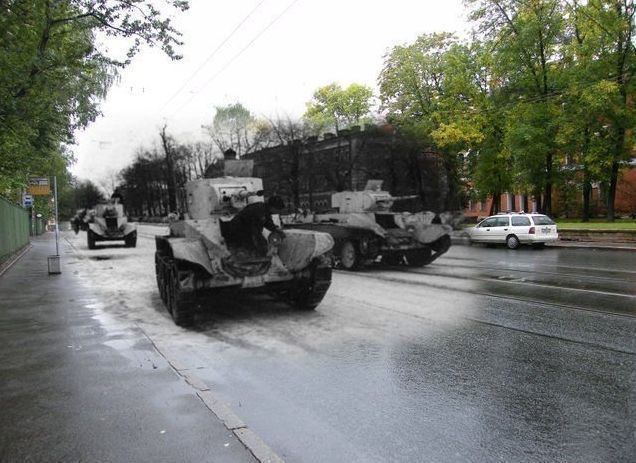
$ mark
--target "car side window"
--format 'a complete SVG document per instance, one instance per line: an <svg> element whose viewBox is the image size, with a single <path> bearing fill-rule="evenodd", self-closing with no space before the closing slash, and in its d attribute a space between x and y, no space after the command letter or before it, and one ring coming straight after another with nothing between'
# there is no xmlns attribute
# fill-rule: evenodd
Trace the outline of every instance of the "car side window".
<svg viewBox="0 0 636 463"><path fill-rule="evenodd" d="M481 222L481 223L479 226L480 228L491 227L495 226L496 220L496 218L488 218Z"/></svg>
<svg viewBox="0 0 636 463"><path fill-rule="evenodd" d="M528 217L524 217L520 216L518 217L512 217L512 225L515 226L529 226L531 225L530 220Z"/></svg>
<svg viewBox="0 0 636 463"><path fill-rule="evenodd" d="M507 217L497 217L495 226L500 227L504 227L509 225L509 218Z"/></svg>
<svg viewBox="0 0 636 463"><path fill-rule="evenodd" d="M533 218L535 225L553 225L556 223L553 221L548 217L544 215L534 215Z"/></svg>

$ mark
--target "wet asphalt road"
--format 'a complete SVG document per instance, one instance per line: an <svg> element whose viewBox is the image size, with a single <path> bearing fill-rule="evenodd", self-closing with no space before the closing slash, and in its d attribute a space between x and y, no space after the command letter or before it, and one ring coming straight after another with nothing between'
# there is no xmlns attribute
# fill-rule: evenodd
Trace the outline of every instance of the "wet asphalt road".
<svg viewBox="0 0 636 463"><path fill-rule="evenodd" d="M143 227L136 250L115 246L88 252L84 235L64 234L75 252L66 255L62 271L72 272L94 297L91 310L107 332L113 320L139 328L171 359L190 368L281 456L291 462L440 462L525 461L632 462L636 453L636 252L546 248L542 250L455 246L431 266L421 269L374 268L358 273L336 272L328 295L314 313L298 313L263 296L225 298L200 316L196 330L184 330L173 325L158 296L154 279L152 227Z"/></svg>

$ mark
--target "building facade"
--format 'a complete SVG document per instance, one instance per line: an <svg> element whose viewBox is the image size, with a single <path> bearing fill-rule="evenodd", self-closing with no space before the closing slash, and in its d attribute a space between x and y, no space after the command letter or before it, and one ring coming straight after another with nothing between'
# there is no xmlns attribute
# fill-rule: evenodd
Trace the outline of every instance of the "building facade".
<svg viewBox="0 0 636 463"><path fill-rule="evenodd" d="M246 155L241 159L254 159L254 175L263 178L266 194L277 194L283 197L292 210L301 208L318 211L331 208L331 194L338 191L353 190L363 190L368 180L375 179L383 180L383 189L396 196L417 195L417 199L397 206L405 209L441 211L456 208L456 196L450 174L441 155L430 149L423 149L411 140L399 135L389 126L341 131L337 134L324 134L321 138L311 137L305 140L295 140Z"/></svg>

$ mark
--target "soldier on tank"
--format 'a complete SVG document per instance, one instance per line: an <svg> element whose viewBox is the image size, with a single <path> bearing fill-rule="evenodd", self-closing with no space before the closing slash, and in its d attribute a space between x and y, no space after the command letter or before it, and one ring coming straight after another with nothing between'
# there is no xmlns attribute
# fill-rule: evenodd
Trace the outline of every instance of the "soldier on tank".
<svg viewBox="0 0 636 463"><path fill-rule="evenodd" d="M266 254L268 249L268 245L267 241L263 235L263 229L266 229L273 233L277 233L282 239L285 236L281 229L277 227L272 218L272 214L280 214L285 208L285 204L281 197L275 195L270 197L266 203L261 201L251 203L246 206L229 222L225 226L225 236L229 246L242 247L253 249L262 254Z"/></svg>

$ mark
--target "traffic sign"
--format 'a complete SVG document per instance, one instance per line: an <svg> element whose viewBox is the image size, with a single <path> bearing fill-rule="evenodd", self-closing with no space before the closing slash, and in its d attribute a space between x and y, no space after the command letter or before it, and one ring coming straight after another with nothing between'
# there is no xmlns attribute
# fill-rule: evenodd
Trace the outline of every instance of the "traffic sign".
<svg viewBox="0 0 636 463"><path fill-rule="evenodd" d="M32 207L33 205L33 199L32 195L28 194L24 194L23 197L23 207L27 208L28 207Z"/></svg>
<svg viewBox="0 0 636 463"><path fill-rule="evenodd" d="M29 177L28 182L29 182L28 191L31 195L48 195L51 193L49 179L46 177Z"/></svg>

